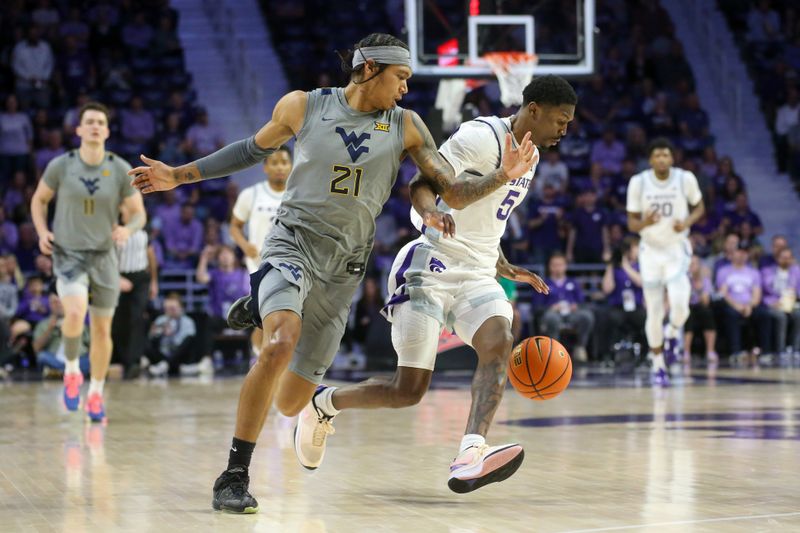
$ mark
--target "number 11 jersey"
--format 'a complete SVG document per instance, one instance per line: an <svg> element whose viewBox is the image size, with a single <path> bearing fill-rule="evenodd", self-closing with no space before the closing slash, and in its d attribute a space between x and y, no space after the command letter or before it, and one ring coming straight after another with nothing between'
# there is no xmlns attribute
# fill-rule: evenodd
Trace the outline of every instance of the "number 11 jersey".
<svg viewBox="0 0 800 533"><path fill-rule="evenodd" d="M499 242L506 230L507 222L513 211L524 199L532 183L536 164L530 171L521 177L505 184L489 195L460 210L451 208L442 199L437 199L438 210L452 214L456 227L456 237L442 238L439 232L423 225L420 215L412 208L411 221L439 250L481 268L493 268L497 262ZM511 132L510 118L482 117L466 122L440 147L439 152L451 164L458 179L464 174L478 176L487 174L501 167L506 134ZM517 141L512 136L514 149L518 147ZM538 150L534 157L538 160Z"/></svg>

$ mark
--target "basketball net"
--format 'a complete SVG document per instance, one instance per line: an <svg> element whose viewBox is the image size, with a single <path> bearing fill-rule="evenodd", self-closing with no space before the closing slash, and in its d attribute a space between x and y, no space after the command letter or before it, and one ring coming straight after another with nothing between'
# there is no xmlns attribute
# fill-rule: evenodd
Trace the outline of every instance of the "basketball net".
<svg viewBox="0 0 800 533"><path fill-rule="evenodd" d="M501 102L505 107L520 105L523 100L523 90L530 83L539 60L535 54L508 51L506 52L493 52L485 54L483 58L489 65L498 80L501 93Z"/></svg>

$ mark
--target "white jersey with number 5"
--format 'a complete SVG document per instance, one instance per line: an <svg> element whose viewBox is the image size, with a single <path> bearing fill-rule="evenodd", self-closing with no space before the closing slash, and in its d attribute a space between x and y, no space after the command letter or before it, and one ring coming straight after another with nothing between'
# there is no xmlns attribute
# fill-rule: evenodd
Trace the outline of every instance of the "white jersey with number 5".
<svg viewBox="0 0 800 533"><path fill-rule="evenodd" d="M512 212L524 199L533 180L535 165L530 172L515 180L508 182L489 195L460 210L450 208L440 198L437 202L440 211L450 213L454 219L456 228L456 237L442 238L439 232L423 225L420 215L412 208L411 221L437 249L479 267L494 268L498 257L498 247ZM440 153L452 166L457 177L465 173L479 176L487 174L499 168L501 164L506 134L511 132L511 119L492 116L478 118L464 123L439 149ZM518 147L517 140L513 139L514 148ZM534 157L538 160L538 151Z"/></svg>
<svg viewBox="0 0 800 533"><path fill-rule="evenodd" d="M641 230L640 235L643 243L658 247L663 247L685 240L689 233L688 228L681 232L675 232L673 226L676 221L686 219L689 213L689 206L697 205L702 199L697 179L692 172L677 168L671 166L668 179L662 181L657 178L653 170L649 169L633 176L630 180L627 190L627 212L646 214L655 209L661 218L658 222Z"/></svg>

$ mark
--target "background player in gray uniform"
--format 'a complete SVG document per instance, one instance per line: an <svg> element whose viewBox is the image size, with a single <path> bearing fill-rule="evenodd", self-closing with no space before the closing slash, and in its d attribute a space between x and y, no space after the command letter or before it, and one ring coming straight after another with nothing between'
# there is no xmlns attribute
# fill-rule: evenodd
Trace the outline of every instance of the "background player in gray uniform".
<svg viewBox="0 0 800 533"><path fill-rule="evenodd" d="M450 205L461 204L483 196L531 170L534 148L527 135L519 149L508 150L501 167L489 174L456 181L451 167L441 158L429 131L416 114L395 105L408 90L406 82L411 75L408 46L388 34L372 34L358 43L350 63L351 81L345 88L328 88L287 93L276 105L271 120L251 138L234 143L209 156L177 168L143 157L147 165L131 170L134 185L145 193L232 173L262 161L269 152L295 136L295 163L274 227L264 244L261 268L251 276L252 298L242 298L229 312L229 325L242 328L255 321L265 330L260 357L245 378L240 397L235 435L230 451L228 468L215 482L213 507L233 512L256 512L257 503L247 490L249 460L273 399L283 415L294 416L308 403L336 353L344 329L353 294L362 278L375 233L375 221L390 193L403 154L410 154L422 173L447 184L441 194ZM426 224L446 233L452 232L447 215L419 207Z"/></svg>
<svg viewBox="0 0 800 533"><path fill-rule="evenodd" d="M52 256L57 289L64 308L62 335L66 360L64 400L68 409L77 411L80 401L80 387L84 381L78 365L81 338L88 305L90 316L90 351L91 381L86 406L89 417L94 421L104 420L103 388L112 353L111 325L119 293L118 257L114 246L123 244L131 234L145 226L146 216L141 196L130 184L127 175L130 165L118 156L105 150L105 142L109 136L108 111L102 104L90 103L81 108L76 132L81 140L80 148L57 157L48 164L32 198L31 215L39 237L39 246L42 253ZM56 196L56 205L52 233L47 226L47 207ZM117 224L121 208L126 211L129 221L124 227Z"/></svg>

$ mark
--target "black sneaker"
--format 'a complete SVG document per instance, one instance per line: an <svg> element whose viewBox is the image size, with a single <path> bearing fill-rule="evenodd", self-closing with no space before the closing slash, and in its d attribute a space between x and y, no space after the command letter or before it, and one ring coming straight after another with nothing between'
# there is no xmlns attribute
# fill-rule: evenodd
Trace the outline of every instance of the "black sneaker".
<svg viewBox="0 0 800 533"><path fill-rule="evenodd" d="M213 496L212 505L214 509L232 513L249 514L258 512L258 503L248 491L249 479L247 468L240 466L236 466L223 472L217 479L213 488Z"/></svg>
<svg viewBox="0 0 800 533"><path fill-rule="evenodd" d="M262 327L260 322L255 320L253 312L251 309L252 303L252 299L250 295L239 298L230 307L227 314L226 320L229 327L235 330L242 330L254 327L258 328Z"/></svg>

